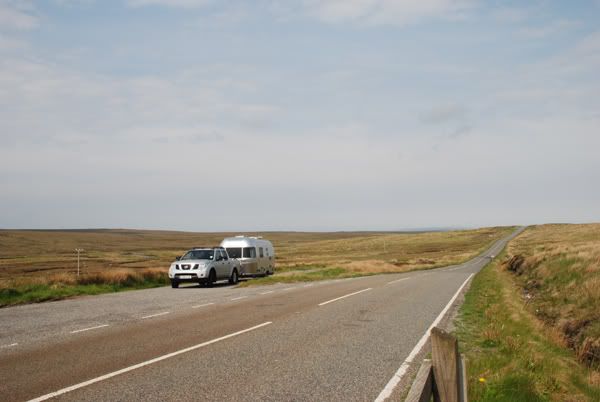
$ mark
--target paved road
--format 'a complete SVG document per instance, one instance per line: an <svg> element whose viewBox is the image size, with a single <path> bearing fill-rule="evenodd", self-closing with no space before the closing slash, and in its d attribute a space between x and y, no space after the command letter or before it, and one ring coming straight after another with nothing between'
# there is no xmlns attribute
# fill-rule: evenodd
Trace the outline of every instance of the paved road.
<svg viewBox="0 0 600 402"><path fill-rule="evenodd" d="M177 289L161 288L2 309L0 315L0 398L5 401L54 398L58 400L144 401L185 400L338 401L400 399L411 374L420 363L420 347L431 324L441 320L468 279L488 262L490 255L497 255L507 242L507 237L476 258L464 264L434 270L332 281L245 288L222 286L211 288L190 287Z"/></svg>

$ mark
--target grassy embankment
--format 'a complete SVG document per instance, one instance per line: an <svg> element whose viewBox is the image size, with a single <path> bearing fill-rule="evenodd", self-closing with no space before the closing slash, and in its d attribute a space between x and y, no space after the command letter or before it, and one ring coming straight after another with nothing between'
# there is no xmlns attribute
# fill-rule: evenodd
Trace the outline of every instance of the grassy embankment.
<svg viewBox="0 0 600 402"><path fill-rule="evenodd" d="M0 231L0 306L22 303L59 299L81 294L92 294L148 287L161 286L167 283L166 270L175 257L192 247L215 245L233 233L203 233L123 230L79 230L75 231ZM414 269L424 269L461 262L475 255L494 241L510 232L513 228L486 228L474 230L422 233L380 233L372 232L308 233L292 232L246 233L250 235L261 235L273 242L277 252L277 274L269 277L245 282L242 286L263 283L304 281L347 277L387 272L401 272ZM80 278L75 276L77 266L74 248L83 248Z"/></svg>
<svg viewBox="0 0 600 402"><path fill-rule="evenodd" d="M476 276L457 320L457 333L461 347L468 358L469 396L472 401L600 401L600 356L599 352L600 326L600 225L544 225L530 228L510 243L505 253Z"/></svg>
<svg viewBox="0 0 600 402"><path fill-rule="evenodd" d="M78 277L72 274L56 274L46 278L36 278L20 279L5 281L0 288L0 306L57 300L79 295L92 295L136 289L141 289L168 285L169 282L164 270L150 269L142 269L134 271L122 271L91 273L84 274Z"/></svg>

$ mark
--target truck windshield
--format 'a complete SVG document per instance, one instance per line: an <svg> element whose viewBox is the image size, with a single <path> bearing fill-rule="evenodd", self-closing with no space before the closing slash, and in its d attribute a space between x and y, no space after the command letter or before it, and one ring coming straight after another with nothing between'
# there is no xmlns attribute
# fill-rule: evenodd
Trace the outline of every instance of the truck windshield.
<svg viewBox="0 0 600 402"><path fill-rule="evenodd" d="M192 250L187 252L181 259L182 260L212 260L214 254L212 249L208 249L204 250Z"/></svg>
<svg viewBox="0 0 600 402"><path fill-rule="evenodd" d="M230 258L241 258L242 254L242 249L238 247L239 248L227 248L227 251Z"/></svg>

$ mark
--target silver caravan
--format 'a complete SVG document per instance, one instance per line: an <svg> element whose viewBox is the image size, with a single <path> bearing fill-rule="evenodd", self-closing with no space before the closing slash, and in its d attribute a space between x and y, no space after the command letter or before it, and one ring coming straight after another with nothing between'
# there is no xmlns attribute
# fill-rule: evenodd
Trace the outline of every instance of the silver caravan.
<svg viewBox="0 0 600 402"><path fill-rule="evenodd" d="M237 258L241 265L240 276L256 276L273 274L275 267L275 252L272 243L259 237L248 237L243 235L223 239L220 246L225 248L231 258Z"/></svg>

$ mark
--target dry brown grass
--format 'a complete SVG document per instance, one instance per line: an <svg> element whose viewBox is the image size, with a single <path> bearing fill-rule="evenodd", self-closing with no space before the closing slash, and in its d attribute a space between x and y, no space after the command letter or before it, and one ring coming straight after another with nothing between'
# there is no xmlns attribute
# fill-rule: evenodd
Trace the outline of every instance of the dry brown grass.
<svg viewBox="0 0 600 402"><path fill-rule="evenodd" d="M509 227L498 227L470 230L418 233L364 233L353 236L325 239L307 239L301 242L295 241L274 242L278 254L277 259L279 266L307 265L336 265L356 271L371 273L376 272L402 272L408 270L428 268L456 264L474 257L494 241L510 233L515 228Z"/></svg>
<svg viewBox="0 0 600 402"><path fill-rule="evenodd" d="M77 276L67 272L55 273L48 275L27 277L7 278L0 279L0 288L16 288L28 285L70 286L98 284L105 284L119 286L141 283L148 281L153 282L166 282L165 280L167 269L161 268L151 268L147 269L139 269L135 270L129 269L120 269L102 272L86 273Z"/></svg>
<svg viewBox="0 0 600 402"><path fill-rule="evenodd" d="M175 258L191 247L217 245L224 238L237 233L205 233L123 230L27 231L0 230L0 281L4 278L45 278L64 273L76 273L77 264L75 248L85 249L81 256L81 271L86 274L97 274L107 272L120 272L159 267L166 268ZM359 262L363 263L348 266L350 270L364 272L397 272L417 268L427 268L460 262L474 256L493 241L508 233L513 229L504 227L444 232L418 233L363 232L315 233L289 232L245 233L249 235L260 235L272 241L277 253L277 265L284 269L297 265L342 266Z"/></svg>
<svg viewBox="0 0 600 402"><path fill-rule="evenodd" d="M586 224L584 225L546 225L529 228L508 246L508 257L523 256L522 260L514 270L517 281L522 288L531 310L565 344L573 350L580 361L597 369L600 365L600 224Z"/></svg>

